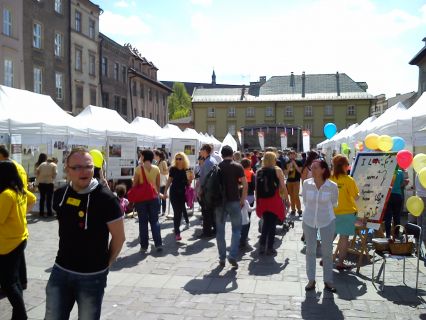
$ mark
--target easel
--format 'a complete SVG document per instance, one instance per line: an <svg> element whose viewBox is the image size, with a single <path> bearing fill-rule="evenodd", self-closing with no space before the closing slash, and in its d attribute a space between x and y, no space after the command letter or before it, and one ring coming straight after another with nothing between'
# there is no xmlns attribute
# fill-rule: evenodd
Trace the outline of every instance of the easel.
<svg viewBox="0 0 426 320"><path fill-rule="evenodd" d="M356 272L359 273L363 257L367 257L368 261L370 261L370 257L367 246L368 231L369 227L368 229L363 223L363 225L355 227L355 234L350 242L350 246L348 250L348 252L358 255L357 267ZM358 248L356 248L356 245L357 241L360 243Z"/></svg>

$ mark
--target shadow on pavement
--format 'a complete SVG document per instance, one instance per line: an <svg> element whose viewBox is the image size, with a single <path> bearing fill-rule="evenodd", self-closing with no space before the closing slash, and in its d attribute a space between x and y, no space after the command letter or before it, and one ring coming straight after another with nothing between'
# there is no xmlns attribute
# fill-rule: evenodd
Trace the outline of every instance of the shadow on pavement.
<svg viewBox="0 0 426 320"><path fill-rule="evenodd" d="M340 299L347 300L355 300L360 297L367 293L367 286L365 282L359 280L357 276L354 274L343 272L334 272L334 282L336 286L337 290L337 294ZM342 284L343 286L338 285Z"/></svg>
<svg viewBox="0 0 426 320"><path fill-rule="evenodd" d="M264 276L272 275L281 273L289 264L289 258L286 258L284 263L278 263L273 256L263 256L257 257L257 256L252 258L250 262L248 267L249 275Z"/></svg>
<svg viewBox="0 0 426 320"><path fill-rule="evenodd" d="M216 266L209 274L204 275L202 279L195 279L191 280L184 286L184 290L192 294L203 294L224 293L233 291L237 289L238 287L236 275L237 274L236 269L232 268L222 275L219 273L225 268L220 266Z"/></svg>
<svg viewBox="0 0 426 320"><path fill-rule="evenodd" d="M424 299L420 296L425 294L424 290L419 289L417 295L415 288L413 288L403 285L389 286L385 285L384 291L379 291L378 294L386 299L391 302L397 305L402 305L414 307L421 305L426 303Z"/></svg>
<svg viewBox="0 0 426 320"><path fill-rule="evenodd" d="M301 302L301 311L302 319L333 319L337 320L344 319L343 314L335 303L332 293L329 298L324 296L320 305L319 301L321 301L316 297L306 297L305 301Z"/></svg>
<svg viewBox="0 0 426 320"><path fill-rule="evenodd" d="M110 267L110 271L117 271L122 269L129 268L136 266L139 262L143 261L146 257L148 255L144 254L142 254L139 251L127 256L119 257L114 264Z"/></svg>

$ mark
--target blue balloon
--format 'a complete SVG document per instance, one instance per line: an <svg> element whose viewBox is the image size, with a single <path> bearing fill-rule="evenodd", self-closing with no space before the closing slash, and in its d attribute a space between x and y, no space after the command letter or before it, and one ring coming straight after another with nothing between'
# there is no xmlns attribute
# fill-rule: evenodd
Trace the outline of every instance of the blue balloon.
<svg viewBox="0 0 426 320"><path fill-rule="evenodd" d="M398 152L399 151L404 149L405 145L405 140L402 138L398 136L394 136L393 138L392 136L393 144L392 151Z"/></svg>
<svg viewBox="0 0 426 320"><path fill-rule="evenodd" d="M337 132L337 128L335 124L333 123L328 123L324 125L324 134L327 139L331 139L336 133Z"/></svg>

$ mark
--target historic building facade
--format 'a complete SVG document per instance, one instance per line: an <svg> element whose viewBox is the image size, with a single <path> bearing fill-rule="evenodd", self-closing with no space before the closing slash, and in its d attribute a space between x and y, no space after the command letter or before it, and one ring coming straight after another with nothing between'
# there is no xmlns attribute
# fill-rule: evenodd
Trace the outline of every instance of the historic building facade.
<svg viewBox="0 0 426 320"><path fill-rule="evenodd" d="M25 89L42 94L50 95L54 101L66 111L71 111L70 94L69 69L69 32L68 28L69 24L69 6L67 1L63 0L49 0L43 1L23 0L23 48L25 85L23 89Z"/></svg>
<svg viewBox="0 0 426 320"><path fill-rule="evenodd" d="M364 82L355 82L347 74L306 74L296 75L292 73L288 76L274 76L267 80L261 76L258 82L253 82L248 86L242 86L238 88L198 88L194 91L192 104L195 130L215 135L219 140L224 138L228 132L237 138L237 133L241 128L264 126L264 131L276 132L276 127L300 128L309 131L311 136L311 145L315 145L319 142L324 140L323 128L326 123L331 122L335 123L339 130L347 127L355 123L360 123L369 116L374 99L372 95L366 92L368 85Z"/></svg>

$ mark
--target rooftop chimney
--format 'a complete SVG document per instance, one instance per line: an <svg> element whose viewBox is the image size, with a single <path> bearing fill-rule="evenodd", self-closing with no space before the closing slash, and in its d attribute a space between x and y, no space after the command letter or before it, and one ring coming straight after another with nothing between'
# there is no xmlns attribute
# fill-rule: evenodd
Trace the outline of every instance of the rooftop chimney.
<svg viewBox="0 0 426 320"><path fill-rule="evenodd" d="M336 72L336 88L337 96L340 96L340 77L339 72Z"/></svg>
<svg viewBox="0 0 426 320"><path fill-rule="evenodd" d="M264 84L266 81L266 76L260 76L259 79L260 84Z"/></svg>
<svg viewBox="0 0 426 320"><path fill-rule="evenodd" d="M241 101L244 99L245 93L245 89L246 91L245 85L243 85L241 91L240 101Z"/></svg>
<svg viewBox="0 0 426 320"><path fill-rule="evenodd" d="M303 70L302 75L302 97L305 97L305 73Z"/></svg>
<svg viewBox="0 0 426 320"><path fill-rule="evenodd" d="M292 71L291 73L290 78L290 87L294 87L295 85L294 79L294 75Z"/></svg>

